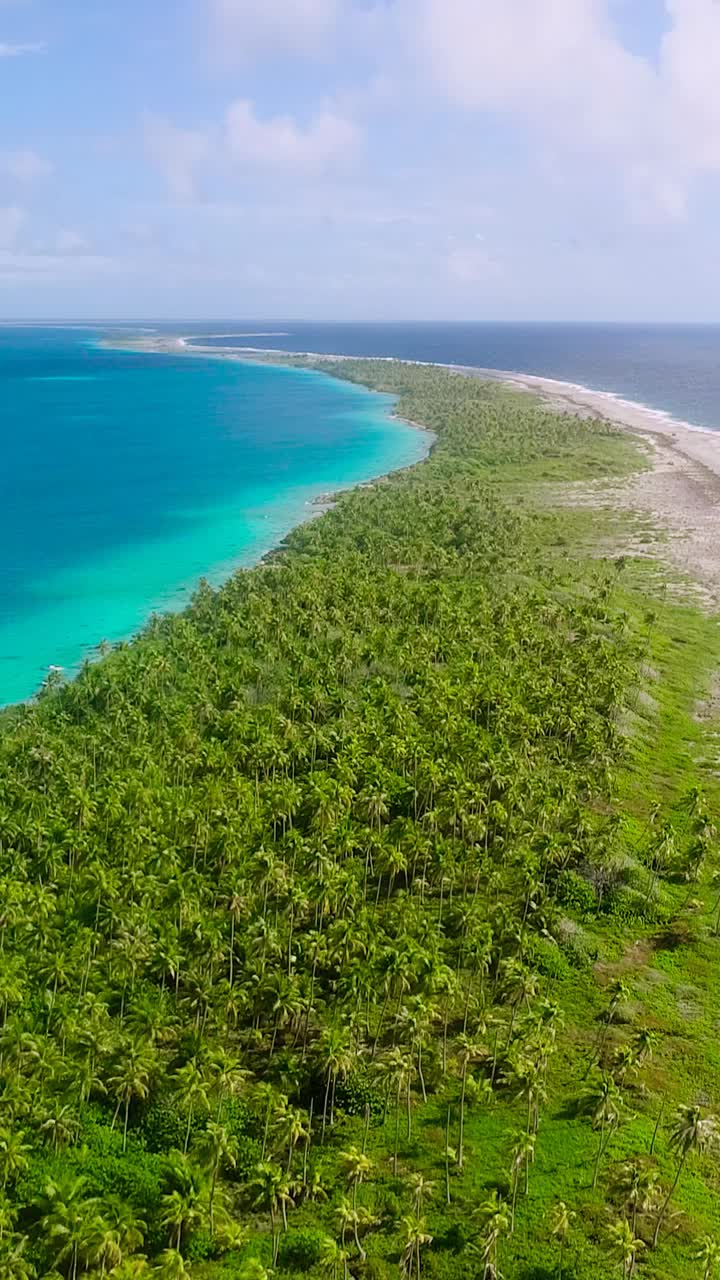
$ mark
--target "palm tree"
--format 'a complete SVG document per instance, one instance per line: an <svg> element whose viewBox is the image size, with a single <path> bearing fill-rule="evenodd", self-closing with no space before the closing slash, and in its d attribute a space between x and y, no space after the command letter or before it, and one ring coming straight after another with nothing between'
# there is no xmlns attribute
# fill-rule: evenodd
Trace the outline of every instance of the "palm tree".
<svg viewBox="0 0 720 1280"><path fill-rule="evenodd" d="M10 1180L16 1178L28 1168L28 1154L31 1150L31 1146L25 1141L26 1135L21 1130L1 1128L0 1133L0 1169L2 1173L1 1182L2 1190L5 1191Z"/></svg>
<svg viewBox="0 0 720 1280"><path fill-rule="evenodd" d="M499 1280L498 1261L499 1244L503 1237L509 1234L511 1227L511 1219L507 1204L495 1191L478 1209L483 1223L482 1248L483 1280Z"/></svg>
<svg viewBox="0 0 720 1280"><path fill-rule="evenodd" d="M113 1120L113 1127L124 1104L123 1150L126 1148L130 1105L135 1098L142 1100L148 1097L150 1086L150 1080L156 1065L155 1053L149 1045L136 1045L130 1042L123 1049L113 1073L108 1077L108 1087L117 1099L117 1105Z"/></svg>
<svg viewBox="0 0 720 1280"><path fill-rule="evenodd" d="M289 1107L279 1116L278 1128L282 1139L288 1146L287 1173L290 1174L293 1156L298 1143L302 1141L309 1145L310 1137L307 1113L299 1109Z"/></svg>
<svg viewBox="0 0 720 1280"><path fill-rule="evenodd" d="M170 1233L169 1245L178 1252L182 1252L185 1235L205 1226L209 1218L209 1205L210 1183L205 1169L179 1151L173 1151L165 1161L166 1189L161 1199L161 1223Z"/></svg>
<svg viewBox="0 0 720 1280"><path fill-rule="evenodd" d="M80 1126L78 1118L73 1109L69 1104L61 1102L60 1098L55 1098L49 1110L43 1109L38 1127L43 1135L51 1137L53 1148L57 1152L73 1143L77 1138Z"/></svg>
<svg viewBox="0 0 720 1280"><path fill-rule="evenodd" d="M510 1181L511 1185L511 1194L510 1233L514 1232L516 1206L520 1179L524 1175L525 1187L525 1196L529 1194L529 1167L534 1159L536 1140L535 1134L523 1133L513 1149Z"/></svg>
<svg viewBox="0 0 720 1280"><path fill-rule="evenodd" d="M191 1274L186 1265L181 1253L177 1249L167 1248L159 1255L154 1273L158 1280L191 1280Z"/></svg>
<svg viewBox="0 0 720 1280"><path fill-rule="evenodd" d="M413 1059L397 1044L383 1055L376 1067L377 1076L385 1083L385 1116L388 1108L390 1093L394 1088L395 1096L395 1114L393 1162L393 1172L397 1177L399 1156L401 1101L403 1091L405 1090L408 1102L408 1116L410 1106L409 1097L410 1081L414 1067Z"/></svg>
<svg viewBox="0 0 720 1280"><path fill-rule="evenodd" d="M352 1229L361 1262L365 1261L366 1255L359 1238L360 1214L347 1197L342 1196L335 1211L336 1218L341 1230L341 1243L344 1250L345 1247L348 1229Z"/></svg>
<svg viewBox="0 0 720 1280"><path fill-rule="evenodd" d="M211 1182L209 1196L209 1220L210 1234L214 1233L214 1207L218 1178L221 1166L225 1163L234 1169L236 1165L237 1141L222 1124L213 1121L209 1121L198 1145L200 1153L207 1160L211 1175Z"/></svg>
<svg viewBox="0 0 720 1280"><path fill-rule="evenodd" d="M0 1241L12 1234L17 1222L18 1213L17 1209L4 1195L0 1197Z"/></svg>
<svg viewBox="0 0 720 1280"><path fill-rule="evenodd" d="M625 980L617 978L609 986L610 998L605 1015L604 1025L596 1051L597 1060L601 1062L604 1048L608 1034L616 1013L621 1004L625 1003L630 999L631 991Z"/></svg>
<svg viewBox="0 0 720 1280"><path fill-rule="evenodd" d="M342 1028L330 1026L323 1031L319 1040L318 1051L319 1057L326 1079L324 1100L322 1130L322 1139L324 1140L328 1114L328 1105L330 1102L329 1121L331 1128L334 1123L334 1105L337 1080L346 1076L353 1064L353 1056L347 1032Z"/></svg>
<svg viewBox="0 0 720 1280"><path fill-rule="evenodd" d="M627 1220L623 1219L607 1228L613 1252L618 1254L622 1268L622 1280L632 1280L635 1270L639 1254L647 1247L644 1241L635 1237Z"/></svg>
<svg viewBox="0 0 720 1280"><path fill-rule="evenodd" d="M272 1272L263 1265L259 1258L255 1257L248 1257L241 1262L236 1272L238 1280L271 1280Z"/></svg>
<svg viewBox="0 0 720 1280"><path fill-rule="evenodd" d="M277 1217L281 1202L280 1197L284 1184L283 1170L278 1166L268 1162L263 1162L256 1166L254 1174L249 1183L250 1190L255 1192L253 1200L253 1207L264 1209L269 1212L273 1247L273 1266L277 1265L277 1259L279 1248L279 1234L277 1222Z"/></svg>
<svg viewBox="0 0 720 1280"><path fill-rule="evenodd" d="M410 1183L413 1193L413 1207L416 1217L420 1218L426 1201L432 1200L435 1192L435 1184L429 1180L421 1173L418 1172L411 1175L410 1179Z"/></svg>
<svg viewBox="0 0 720 1280"><path fill-rule="evenodd" d="M603 1076L596 1086L586 1091L586 1103L590 1107L593 1127L600 1135L594 1167L592 1184L593 1190L597 1185L601 1158L607 1149L611 1137L619 1122L622 1103L621 1094L611 1077Z"/></svg>
<svg viewBox="0 0 720 1280"><path fill-rule="evenodd" d="M32 1263L26 1256L26 1249L30 1242L27 1237L14 1236L0 1242L0 1280L35 1280L36 1270Z"/></svg>
<svg viewBox="0 0 720 1280"><path fill-rule="evenodd" d="M705 1116L701 1107L697 1105L683 1105L678 1108L670 1139L671 1147L679 1154L679 1162L674 1181L659 1212L653 1237L653 1247L657 1246L661 1228L689 1155L693 1152L701 1154L717 1142L718 1136L717 1121L711 1116Z"/></svg>
<svg viewBox="0 0 720 1280"><path fill-rule="evenodd" d="M183 1151L186 1155L189 1148L193 1121L198 1108L202 1111L207 1111L209 1107L210 1084L204 1069L194 1060L190 1060L174 1074L174 1082L178 1096L187 1109L187 1120Z"/></svg>
<svg viewBox="0 0 720 1280"><path fill-rule="evenodd" d="M461 1075L460 1120L457 1163L458 1169L462 1172L464 1161L464 1128L468 1070L471 1063L475 1061L485 1052L483 1044L465 1035L460 1035L458 1042L459 1046L458 1059Z"/></svg>
<svg viewBox="0 0 720 1280"><path fill-rule="evenodd" d="M85 1196L86 1181L81 1177L68 1177L63 1180L48 1183L42 1196L37 1203L40 1214L40 1228L52 1250L53 1262L56 1267L68 1263L71 1280L76 1280L81 1263L89 1259L92 1253L99 1222L98 1202Z"/></svg>
<svg viewBox="0 0 720 1280"><path fill-rule="evenodd" d="M569 1209L564 1201L558 1201L553 1207L551 1222L551 1234L560 1244L560 1254L558 1272L558 1280L562 1280L564 1264L565 1251L572 1227L572 1224L576 1217L575 1213Z"/></svg>
<svg viewBox="0 0 720 1280"><path fill-rule="evenodd" d="M352 1206L356 1209L357 1192L358 1188L365 1179L373 1170L373 1161L362 1151L356 1147L352 1147L340 1153L340 1160L344 1171L347 1184L352 1190Z"/></svg>
<svg viewBox="0 0 720 1280"><path fill-rule="evenodd" d="M347 1255L332 1237L327 1236L321 1241L319 1265L323 1272L331 1274L332 1280L339 1280L340 1267L344 1265L345 1274L347 1271Z"/></svg>
<svg viewBox="0 0 720 1280"><path fill-rule="evenodd" d="M414 1262L416 1279L419 1280L421 1269L421 1250L432 1243L433 1237L427 1230L427 1225L425 1219L415 1214L404 1216L402 1222L405 1232L405 1243L401 1263L401 1270L405 1276L411 1277Z"/></svg>
<svg viewBox="0 0 720 1280"><path fill-rule="evenodd" d="M101 1263L101 1277L109 1270L115 1271L123 1261L126 1255L133 1253L141 1247L144 1241L146 1225L126 1202L115 1196L108 1196L102 1202L102 1216L93 1248L93 1261Z"/></svg>
<svg viewBox="0 0 720 1280"><path fill-rule="evenodd" d="M641 1027L635 1033L633 1039L633 1044L638 1064L642 1064L647 1059L651 1057L657 1043L658 1037L656 1032L649 1028L645 1027Z"/></svg>
<svg viewBox="0 0 720 1280"><path fill-rule="evenodd" d="M616 1049L612 1059L612 1068L619 1084L624 1085L628 1075L634 1071L639 1065L639 1060L634 1044L626 1043Z"/></svg>
<svg viewBox="0 0 720 1280"><path fill-rule="evenodd" d="M694 1258L703 1265L703 1275L702 1280L710 1280L720 1272L720 1245L711 1237L706 1235L701 1242L700 1248Z"/></svg>
<svg viewBox="0 0 720 1280"><path fill-rule="evenodd" d="M639 1215L645 1215L654 1211L657 1207L659 1174L655 1169L636 1160L624 1164L620 1169L619 1189L631 1214L631 1227L633 1235L637 1235L637 1220Z"/></svg>

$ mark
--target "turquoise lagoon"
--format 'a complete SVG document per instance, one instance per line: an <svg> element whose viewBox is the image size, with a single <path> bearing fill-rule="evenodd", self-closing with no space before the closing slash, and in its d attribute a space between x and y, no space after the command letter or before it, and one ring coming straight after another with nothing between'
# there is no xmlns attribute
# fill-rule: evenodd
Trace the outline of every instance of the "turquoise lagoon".
<svg viewBox="0 0 720 1280"><path fill-rule="evenodd" d="M0 704L26 699L38 688L52 665L72 671L104 641L116 642L137 632L153 612L182 608L203 576L217 585L237 568L252 565L298 523L312 515L308 504L321 493L356 484L420 460L428 450L428 437L391 417L395 401L317 373L212 359L137 354L100 346L100 332L79 329L0 328Z"/></svg>

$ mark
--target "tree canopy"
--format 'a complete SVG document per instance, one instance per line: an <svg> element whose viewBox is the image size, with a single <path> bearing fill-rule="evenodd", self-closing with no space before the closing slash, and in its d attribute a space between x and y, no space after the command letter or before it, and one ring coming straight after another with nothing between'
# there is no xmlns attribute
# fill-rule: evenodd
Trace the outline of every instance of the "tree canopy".
<svg viewBox="0 0 720 1280"><path fill-rule="evenodd" d="M652 919L660 888L674 876L697 884L716 840L703 793L686 807L675 844L637 807L642 882L623 862L617 778L630 762L621 713L633 701L652 623L634 621L622 606L617 562L568 560L551 513L537 499L540 482L623 474L639 463L636 448L607 425L554 415L533 399L443 371L362 361L322 368L398 394L401 411L436 432L433 454L425 464L340 497L333 509L296 530L267 562L214 590L202 585L184 614L153 619L136 641L118 646L67 684L54 676L34 703L5 713L0 734L0 1277L247 1276L529 1276L524 1220L533 1235L533 1174L553 1123L583 1149L574 1187L545 1202L540 1255L579 1280L598 1275L599 1257L627 1276L665 1243L677 1197L715 1132L700 1106L677 1120L678 1097L659 1126L661 1195L625 1174L627 1205L611 1179L626 1116L652 1103L653 1031L617 1032L633 992L595 983L587 918L610 930ZM602 1005L574 1029L573 975ZM482 1137L505 1152L505 1172L486 1183ZM615 1224L579 1221L600 1192L617 1211ZM639 1136L626 1159L655 1160ZM560 1087L570 1111L560 1119L549 1108Z"/></svg>

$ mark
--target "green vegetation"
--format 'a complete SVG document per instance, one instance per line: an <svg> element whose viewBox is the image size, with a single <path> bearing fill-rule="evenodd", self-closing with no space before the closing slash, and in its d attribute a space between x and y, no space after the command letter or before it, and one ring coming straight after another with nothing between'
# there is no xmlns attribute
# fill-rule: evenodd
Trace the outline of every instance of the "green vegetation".
<svg viewBox="0 0 720 1280"><path fill-rule="evenodd" d="M622 517L550 505L562 483L625 476L645 461L635 443L602 424L552 415L531 398L435 370L364 361L322 367L400 395L399 412L434 429L438 441L428 463L341 498L335 509L295 532L270 562L214 591L204 586L184 615L154 620L134 644L120 646L66 687L53 679L34 706L6 713L0 743L0 1278L259 1280L271 1276L527 1280L717 1276L720 1266L720 1208L712 1106L720 1090L716 769L709 728L694 716L720 654L716 622L664 592L657 567L621 555Z"/></svg>

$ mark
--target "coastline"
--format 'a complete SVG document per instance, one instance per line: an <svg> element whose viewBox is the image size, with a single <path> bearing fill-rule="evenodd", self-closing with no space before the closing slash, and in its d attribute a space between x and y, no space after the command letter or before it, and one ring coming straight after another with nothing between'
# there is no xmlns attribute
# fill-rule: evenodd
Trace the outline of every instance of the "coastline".
<svg viewBox="0 0 720 1280"><path fill-rule="evenodd" d="M720 432L673 418L668 412L626 399L620 395L546 377L496 369L397 359L393 357L360 357L260 348L228 348L193 345L185 338L154 337L109 344L140 352L229 360L248 363L271 363L297 369L312 360L314 367L362 359L438 369L464 377L499 383L511 390L535 396L552 411L603 421L632 435L647 447L649 466L644 472L618 484L570 488L563 500L576 505L619 508L650 519L670 534L663 546L663 555L678 570L697 582L709 606L720 609ZM641 555L658 556L657 546L644 543L635 547ZM422 431L427 427L402 419L405 423Z"/></svg>
<svg viewBox="0 0 720 1280"><path fill-rule="evenodd" d="M254 347L207 347L183 337L174 338L154 336L150 338L103 341L104 346L154 354L171 354L259 364L273 363L296 369L298 362L311 361L315 364L363 361L442 369L460 375L503 384L513 389L533 393L557 411L606 420L634 432L669 437L686 445L684 433L703 437L706 445L711 440L712 446L704 450L702 442L695 441L698 451L697 459L720 475L720 430L674 418L670 413L626 398L616 393L539 375L488 367L406 360L389 356L356 356ZM428 430L422 423L407 423L420 430Z"/></svg>
<svg viewBox="0 0 720 1280"><path fill-rule="evenodd" d="M344 493L360 486L370 486L425 459L433 441L394 421L395 398L351 388L341 401L338 396L339 382L326 388L330 413L336 401L361 415L350 429L353 449L335 448L335 433L318 447L308 463L300 458L276 482L270 477L225 498L192 508L192 517L178 521L175 528L149 542L137 563L137 543L124 541L103 554L89 555L82 561L82 575L73 563L42 582L36 591L45 625L39 626L21 610L1 618L0 710L32 702L53 670L71 681L86 662L96 662L105 643L113 647L135 641L154 616L183 612L203 579L217 588L238 572L258 566L300 526L314 520ZM290 442L303 429L296 419L295 396L301 401L318 375L295 370L287 380L291 388L281 392L283 403L289 399ZM279 381L278 373L265 369L265 380ZM339 423L338 441L345 441L345 428ZM184 375L170 372L173 381ZM193 382L200 369L192 368ZM114 350L114 342L102 344ZM133 584L126 590L117 584Z"/></svg>
<svg viewBox="0 0 720 1280"><path fill-rule="evenodd" d="M196 972L216 1003L206 1002L208 1052L241 1052L261 1084L271 1049L292 1055L296 1028L281 1025L263 987L255 1008L245 1008L243 992L256 976L252 940L275 906L285 911L267 961L282 982L310 989L316 931L312 903L327 889L317 850L347 868L324 919L330 946L346 905L378 939L366 981L377 996L357 1022L360 1065L375 1043L390 1054L398 1031L381 984L385 957L398 951L398 920L407 921L408 955L418 957L417 1007L429 1007L428 954L455 976L448 1005L437 1004L427 1090L419 1068L407 1087L415 1135L399 1147L396 1117L379 1115L370 1141L377 1169L421 1167L434 1177L448 1103L465 1093L457 1071L440 1072L443 1048L456 1060L466 1013L482 1023L488 1004L501 1029L517 1024L514 992L485 985L459 928L436 910L451 891L473 916L480 943L528 972L544 1030L547 992L563 1034L560 1066L548 1072L533 1202L502 1262L525 1268L539 1213L563 1193L589 1231L572 1244L590 1263L585 1276L606 1274L595 1227L606 1218L605 1169L614 1196L615 1162L606 1158L600 1188L587 1187L597 1136L573 1103L586 1089L612 976L626 970L634 1023L610 1028L602 1071L635 1027L658 1026L653 1069L626 1097L642 1114L634 1133L641 1161L661 1103L695 1096L682 1065L690 1057L703 1086L717 1091L720 1069L711 1052L716 1000L702 1021L684 1015L705 1000L705 968L709 993L718 958L711 879L684 881L685 860L657 869L644 852L647 830L673 820L698 775L689 756L702 732L673 701L678 670L693 672L693 693L702 692L720 637L697 622L688 636L688 610L663 609L656 627L654 583L631 571L620 577L594 514L577 520L550 509L570 477L610 485L637 463L637 447L612 428L546 412L535 401L441 371L357 364L331 370L400 396L396 408L436 427L439 446L424 468L344 503L338 514L296 534L278 571L235 575L218 595L203 592L183 619L168 618L68 689L50 692L6 746L9 805L3 825L19 866L17 902L35 905L24 862L44 881L55 871L61 919L48 934L63 961L79 920L96 918L96 883L77 871L65 835L82 821L82 850L117 870L118 918L148 898L156 916L138 942L137 999L182 975L160 1047L146 1034L155 1091L132 1118L124 1176L157 1188L157 1154L140 1141L149 1107L177 1095L177 1057L198 1016ZM452 1170L456 1222L477 1199L477 1151L501 1188L523 1112L504 1075L490 1106L467 1109L467 1167ZM99 1069L115 1089L115 1035L122 1044L124 1009L134 1008L113 931L99 927L96 967L70 966L83 992L98 989L115 1019ZM317 1087L317 1044L337 1026L338 986L333 966L320 969L304 1075L292 1086L300 1103ZM71 1094L80 1115L63 1159L94 1176L89 1141L107 1156L113 1100L82 1130L86 1101ZM169 959L164 921L172 921L184 870L209 923L200 933L179 921ZM337 1169L349 1136L362 1135L363 1116L347 1115L323 1145L316 1121L317 1158ZM11 1013L65 1048L64 1011L49 1021L20 991ZM397 1268L397 1236L377 1233L378 1274ZM27 1200L47 1170L47 1145L39 1134L34 1152ZM392 895L396 861L368 857L372 850L401 848L407 872ZM529 1052L525 1027L503 1047L502 1067ZM665 1124L657 1134L669 1187L677 1167ZM661 789L663 765L672 752L678 802ZM29 971L30 991L52 979L43 955ZM250 1243L268 1255L267 1223L252 1220ZM632 714L637 728L632 760L619 722ZM227 1017L227 990L240 991L240 1026ZM669 1002L654 1006L652 974L669 988ZM264 1105L253 1119L252 1135L267 1125ZM288 868L268 889L268 865ZM146 879L128 875L128 850ZM593 878L606 862L618 879ZM136 818L141 835L128 843L127 831ZM687 1234L694 1248L703 1220Z"/></svg>

